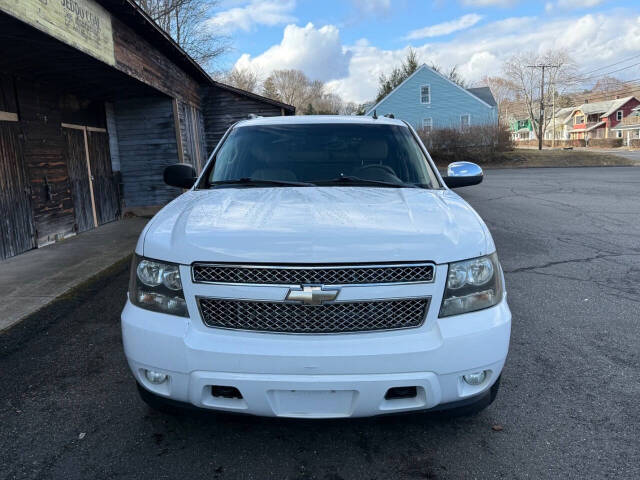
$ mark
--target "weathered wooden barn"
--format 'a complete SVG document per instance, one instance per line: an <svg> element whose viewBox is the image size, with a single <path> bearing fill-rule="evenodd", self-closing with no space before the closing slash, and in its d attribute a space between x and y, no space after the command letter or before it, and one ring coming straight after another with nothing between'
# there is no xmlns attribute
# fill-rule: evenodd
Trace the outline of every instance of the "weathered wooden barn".
<svg viewBox="0 0 640 480"><path fill-rule="evenodd" d="M162 172L165 166L177 162L187 162L200 169L226 129L236 121L252 114L267 116L295 114L294 107L216 82L194 61L131 0L0 0L0 260L118 219L126 209L163 205L180 192L162 183Z"/></svg>

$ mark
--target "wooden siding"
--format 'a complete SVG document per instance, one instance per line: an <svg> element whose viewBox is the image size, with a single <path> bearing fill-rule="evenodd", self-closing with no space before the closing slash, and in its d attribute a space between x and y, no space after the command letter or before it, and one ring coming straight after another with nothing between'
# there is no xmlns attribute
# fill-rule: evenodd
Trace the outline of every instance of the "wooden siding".
<svg viewBox="0 0 640 480"><path fill-rule="evenodd" d="M114 17L112 23L113 27L114 47L117 68L129 75L149 85L170 96L199 105L200 104L199 83L177 66L156 48L126 25Z"/></svg>
<svg viewBox="0 0 640 480"><path fill-rule="evenodd" d="M411 77L382 100L379 105L375 108L378 116L393 114L396 118L407 121L416 129L422 128L423 119L431 118L433 128L460 128L462 115L470 114L470 125L497 124L497 108L489 106L469 92L453 84L447 79L427 67L423 66ZM422 85L430 85L430 104L422 104L420 95ZM373 115L373 110L367 114Z"/></svg>
<svg viewBox="0 0 640 480"><path fill-rule="evenodd" d="M266 117L283 115L280 107L213 86L203 88L202 110L204 122L207 158L209 157L228 128L239 120L247 119L249 114L253 114Z"/></svg>
<svg viewBox="0 0 640 480"><path fill-rule="evenodd" d="M7 258L21 253L34 247L34 230L29 189L29 182L25 171L22 144L20 137L20 125L15 122L0 122L0 213L0 259Z"/></svg>
<svg viewBox="0 0 640 480"><path fill-rule="evenodd" d="M24 139L24 158L31 188L32 201L38 246L51 242L73 233L75 220L67 167L63 157L64 151L64 140L61 129L61 113L58 107L58 96L44 87L26 82L17 82L18 101L20 118Z"/></svg>
<svg viewBox="0 0 640 480"><path fill-rule="evenodd" d="M113 174L109 149L109 138L106 132L93 131L89 129L86 133L90 167L91 169L93 188L98 224L99 225L114 221L118 218L120 213L118 193L118 186Z"/></svg>
<svg viewBox="0 0 640 480"><path fill-rule="evenodd" d="M17 106L15 92L15 88L13 80L11 76L0 73L0 112L6 112L17 113Z"/></svg>
<svg viewBox="0 0 640 480"><path fill-rule="evenodd" d="M109 137L109 149L111 158L112 168L114 172L120 171L120 160L118 143L117 138L117 131L114 108L112 103L105 103L106 126Z"/></svg>
<svg viewBox="0 0 640 480"><path fill-rule="evenodd" d="M62 129L65 141L65 149L64 158L68 168L74 208L77 231L82 232L94 228L94 222L89 175L86 158L85 139L83 130L67 128Z"/></svg>
<svg viewBox="0 0 640 480"><path fill-rule="evenodd" d="M179 101L177 110L179 121L179 127L183 152L182 161L193 165L199 173L206 162L206 152L203 117L201 111L197 108L189 104Z"/></svg>
<svg viewBox="0 0 640 480"><path fill-rule="evenodd" d="M176 140L172 101L166 98L146 98L115 103L115 112L123 187L124 207L151 206L166 204L180 193L179 189L167 186L163 181L163 170L167 166L178 162L178 152Z"/></svg>

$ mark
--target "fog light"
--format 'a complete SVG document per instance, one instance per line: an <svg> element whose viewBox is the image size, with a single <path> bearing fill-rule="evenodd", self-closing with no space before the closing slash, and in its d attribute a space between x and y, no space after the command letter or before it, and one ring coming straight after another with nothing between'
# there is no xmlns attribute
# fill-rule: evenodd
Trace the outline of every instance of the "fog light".
<svg viewBox="0 0 640 480"><path fill-rule="evenodd" d="M464 375L463 378L466 383L470 385L475 386L479 385L483 383L487 376L487 371L481 371L479 372L475 372L468 374Z"/></svg>
<svg viewBox="0 0 640 480"><path fill-rule="evenodd" d="M148 381L154 384L159 384L163 383L167 380L168 376L164 373L158 372L151 370L145 370L145 376Z"/></svg>

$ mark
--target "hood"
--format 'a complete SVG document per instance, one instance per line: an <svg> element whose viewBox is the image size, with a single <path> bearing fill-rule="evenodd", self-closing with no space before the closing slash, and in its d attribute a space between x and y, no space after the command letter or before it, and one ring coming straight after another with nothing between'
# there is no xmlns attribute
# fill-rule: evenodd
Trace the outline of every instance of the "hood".
<svg viewBox="0 0 640 480"><path fill-rule="evenodd" d="M147 257L187 264L195 261L277 263L287 264L416 261L450 262L490 253L494 250L493 242L483 222L472 208L456 194L448 190L441 190L351 187L279 187L275 188L225 188L187 192L162 209L151 221L142 236L137 251Z"/></svg>

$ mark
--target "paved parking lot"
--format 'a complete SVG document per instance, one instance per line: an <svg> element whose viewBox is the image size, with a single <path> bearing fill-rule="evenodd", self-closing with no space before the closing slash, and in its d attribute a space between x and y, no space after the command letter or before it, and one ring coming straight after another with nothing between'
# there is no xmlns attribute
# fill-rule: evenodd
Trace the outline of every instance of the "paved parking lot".
<svg viewBox="0 0 640 480"><path fill-rule="evenodd" d="M77 479L125 478L290 479L599 478L640 478L640 217L640 168L616 168L491 170L482 185L459 190L486 220L493 233L506 274L509 300L514 316L511 350L497 401L477 417L456 419L419 415L327 422L286 421L215 415L171 417L149 411L139 400L121 350L118 316L125 297L127 273L124 268L38 314L0 336L0 478L54 478Z"/></svg>

